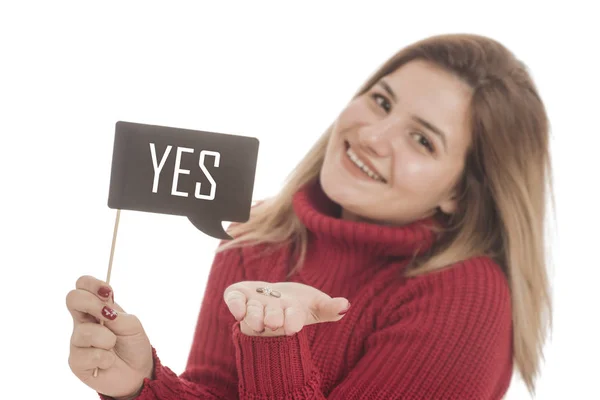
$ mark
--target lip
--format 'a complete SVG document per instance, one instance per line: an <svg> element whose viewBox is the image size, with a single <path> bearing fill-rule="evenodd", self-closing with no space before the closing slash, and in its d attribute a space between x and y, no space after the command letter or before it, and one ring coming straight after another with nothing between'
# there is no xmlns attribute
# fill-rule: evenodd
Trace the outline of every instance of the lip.
<svg viewBox="0 0 600 400"><path fill-rule="evenodd" d="M353 151L358 157L369 169L380 177L383 181L383 183L387 183L387 179L380 172L361 151L357 148L352 146L350 142L346 140L345 142L344 140L344 154L351 146ZM346 153L345 156L347 156Z"/></svg>

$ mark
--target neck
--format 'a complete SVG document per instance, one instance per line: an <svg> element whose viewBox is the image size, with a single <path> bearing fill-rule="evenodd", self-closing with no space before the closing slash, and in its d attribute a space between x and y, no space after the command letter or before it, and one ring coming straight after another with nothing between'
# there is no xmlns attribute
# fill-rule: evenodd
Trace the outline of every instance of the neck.
<svg viewBox="0 0 600 400"><path fill-rule="evenodd" d="M362 222L366 223L379 225L384 226L393 226L394 224L382 221L378 221L364 217L358 214L352 212L342 207L341 210L340 219L351 222Z"/></svg>
<svg viewBox="0 0 600 400"><path fill-rule="evenodd" d="M360 215L352 212L342 207L341 206L340 219L351 222L362 222L384 226L390 226L401 227L407 225L409 225L415 221L409 221L404 223L385 221L380 221L367 218ZM416 220L423 220L434 217L436 213L435 214L435 210L423 216L423 217Z"/></svg>

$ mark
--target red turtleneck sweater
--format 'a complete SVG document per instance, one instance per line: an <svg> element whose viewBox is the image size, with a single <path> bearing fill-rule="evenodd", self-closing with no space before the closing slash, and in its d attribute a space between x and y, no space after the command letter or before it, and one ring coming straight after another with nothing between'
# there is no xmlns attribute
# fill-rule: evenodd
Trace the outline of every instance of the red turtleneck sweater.
<svg viewBox="0 0 600 400"><path fill-rule="evenodd" d="M309 325L291 337L252 337L244 335L222 298L225 288L238 281L284 281L290 266L291 248L285 247L266 253L263 245L230 250L216 255L209 277L186 369L179 377L159 361L154 348L155 373L152 380L146 379L139 400L258 399L501 399L509 386L512 374L512 345L511 305L509 287L500 267L487 258L470 259L443 270L410 279L403 278L400 271L418 246L423 252L433 243L433 234L420 223L399 228L338 219L339 208L327 199L317 183L298 192L293 199L294 211L309 231L309 248L303 269L288 280L313 286L333 297L346 297L353 305L342 321Z"/></svg>

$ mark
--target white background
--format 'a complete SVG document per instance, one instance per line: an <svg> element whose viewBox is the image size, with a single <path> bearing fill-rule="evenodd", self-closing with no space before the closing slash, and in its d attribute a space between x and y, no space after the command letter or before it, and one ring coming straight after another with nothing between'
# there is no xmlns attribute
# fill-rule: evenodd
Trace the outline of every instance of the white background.
<svg viewBox="0 0 600 400"><path fill-rule="evenodd" d="M89 274L105 279L115 214L107 205L114 127L118 120L253 136L261 140L254 195L255 200L275 193L290 170L335 117L369 74L401 47L432 34L460 32L486 34L503 42L529 65L551 117L555 168L558 236L551 249L556 268L550 271L554 284L555 326L538 387L538 399L591 398L598 395L599 330L596 324L600 273L597 252L597 187L600 173L598 114L598 24L584 2L569 1L552 7L545 2L445 2L435 5L430 2L361 2L360 6L342 2L297 2L297 6L260 2L236 3L162 2L22 2L0 5L1 257L0 375L2 398L95 399L96 394L72 375L67 362L72 323L63 300L79 276ZM183 372L216 240L205 236L182 217L123 211L111 281L117 302L140 318L165 364L178 373ZM507 399L529 399L523 384L515 375Z"/></svg>

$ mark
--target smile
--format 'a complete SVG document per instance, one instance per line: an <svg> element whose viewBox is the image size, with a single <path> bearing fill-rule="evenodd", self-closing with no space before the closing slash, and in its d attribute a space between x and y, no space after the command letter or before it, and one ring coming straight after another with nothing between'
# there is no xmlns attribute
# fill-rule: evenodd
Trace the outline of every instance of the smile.
<svg viewBox="0 0 600 400"><path fill-rule="evenodd" d="M350 161L356 165L362 172L372 179L376 181L386 183L385 179L384 179L365 164L351 148L347 142L346 145L346 153Z"/></svg>

